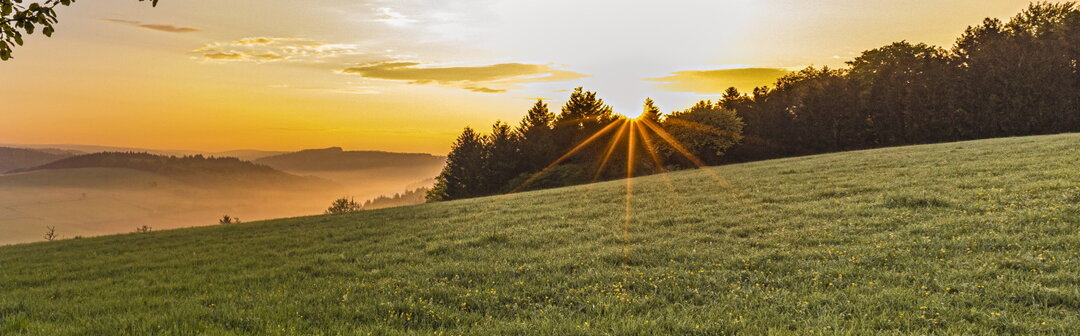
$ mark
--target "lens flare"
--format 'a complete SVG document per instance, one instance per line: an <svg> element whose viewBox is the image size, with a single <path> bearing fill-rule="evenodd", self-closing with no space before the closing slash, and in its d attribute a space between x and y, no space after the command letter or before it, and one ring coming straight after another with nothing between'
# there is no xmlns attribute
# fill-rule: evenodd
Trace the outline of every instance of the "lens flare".
<svg viewBox="0 0 1080 336"><path fill-rule="evenodd" d="M513 189L511 193L519 192L537 179L599 139L608 134L612 134L601 155L598 166L593 178L594 182L600 179L605 169L620 146L626 146L624 211L621 228L612 228L620 232L623 244L623 266L629 270L631 249L631 230L634 218L634 178L637 173L636 168L640 164L648 165L648 162L639 162L638 153L643 152L649 156L645 159L655 166L653 172L661 174L668 190L676 197L680 196L674 183L667 173L657 140L661 141L677 153L691 162L729 191L744 204L748 201L735 187L732 183L713 169L708 169L706 163L689 151L681 142L655 122L645 118L635 118L621 117L599 130L559 157L543 169L529 177L525 182ZM706 125L683 120L670 120L673 124L711 133L723 135L728 133ZM564 122L570 124L588 121L592 119L579 119ZM748 204L748 209L759 209Z"/></svg>
<svg viewBox="0 0 1080 336"><path fill-rule="evenodd" d="M629 131L630 127L633 123L633 120L627 119L619 119L622 120L630 120L622 123L623 124L609 143L602 160L594 176L593 181L597 181L603 173L606 166L620 141L625 133Z"/></svg>
<svg viewBox="0 0 1080 336"><path fill-rule="evenodd" d="M533 175L519 186L513 189L511 192L518 192L540 177L541 177L553 168L594 141L625 121L624 119L620 119L619 121L613 122L603 128L588 138L584 140L578 145L554 161L539 172Z"/></svg>

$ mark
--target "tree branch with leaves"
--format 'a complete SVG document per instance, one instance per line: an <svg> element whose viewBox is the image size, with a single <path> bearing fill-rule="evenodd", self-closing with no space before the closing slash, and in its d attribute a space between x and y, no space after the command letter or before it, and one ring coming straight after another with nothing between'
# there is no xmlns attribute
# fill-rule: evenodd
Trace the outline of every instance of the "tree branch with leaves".
<svg viewBox="0 0 1080 336"><path fill-rule="evenodd" d="M20 46L24 44L23 35L32 35L35 31L39 31L46 36L50 36L56 31L54 26L58 21L55 8L59 6L69 6L76 0L48 0L41 2L29 2L22 0L0 0L0 60L7 60L12 58L12 50L15 45ZM141 2L150 1L155 7L159 0L137 0Z"/></svg>

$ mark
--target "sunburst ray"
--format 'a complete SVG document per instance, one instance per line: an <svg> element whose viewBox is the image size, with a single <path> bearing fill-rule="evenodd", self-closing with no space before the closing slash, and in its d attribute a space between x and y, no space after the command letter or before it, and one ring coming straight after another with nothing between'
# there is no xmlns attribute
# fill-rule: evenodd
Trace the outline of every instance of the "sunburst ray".
<svg viewBox="0 0 1080 336"><path fill-rule="evenodd" d="M623 123L625 119L620 119L619 121L613 122L604 127L586 139L569 151L561 156L546 167L540 171L534 174L528 179L520 185L512 190L511 192L518 192L562 162L611 130Z"/></svg>

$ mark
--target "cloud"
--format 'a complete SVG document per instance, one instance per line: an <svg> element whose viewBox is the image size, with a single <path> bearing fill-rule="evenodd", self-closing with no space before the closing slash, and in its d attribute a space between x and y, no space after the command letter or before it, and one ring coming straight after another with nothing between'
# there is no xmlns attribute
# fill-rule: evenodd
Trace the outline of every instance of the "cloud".
<svg viewBox="0 0 1080 336"><path fill-rule="evenodd" d="M279 38L259 37L253 37L251 38L246 38L239 40L231 42L232 44L239 45L253 45L270 44L280 40Z"/></svg>
<svg viewBox="0 0 1080 336"><path fill-rule="evenodd" d="M270 52L272 53L258 54L250 55L250 57L263 60L271 61L284 59L286 57Z"/></svg>
<svg viewBox="0 0 1080 336"><path fill-rule="evenodd" d="M500 93L508 91L505 89L495 89L486 87L476 86L467 86L462 88L475 92L484 93Z"/></svg>
<svg viewBox="0 0 1080 336"><path fill-rule="evenodd" d="M735 68L725 69L680 71L664 77L645 79L651 81L660 82L657 86L662 89L677 92L690 92L704 94L719 94L730 87L735 87L743 92L749 92L755 87L774 83L779 78L791 72L788 68L751 68Z"/></svg>
<svg viewBox="0 0 1080 336"><path fill-rule="evenodd" d="M286 37L250 37L232 41L210 43L191 51L199 54L198 58L219 61L223 60L234 61L266 62L283 61L310 62L315 63L328 58L364 54L359 50L359 46L351 44L332 44L300 38ZM221 54L238 55L240 56L221 57Z"/></svg>
<svg viewBox="0 0 1080 336"><path fill-rule="evenodd" d="M501 85L540 82L564 81L588 77L579 73L555 69L547 65L516 63L504 63L480 66L465 66L447 67L423 66L417 62L388 61L366 64L342 69L341 73L358 75L365 78L386 80L403 81L412 84L436 84L456 86L475 92L490 93L504 92L508 89L490 87L479 83Z"/></svg>
<svg viewBox="0 0 1080 336"><path fill-rule="evenodd" d="M387 48L366 53L359 44L332 43L292 37L276 37L256 36L234 40L208 43L191 51L192 58L206 62L218 63L225 62L245 62L260 63L287 62L325 69L332 67L340 74L354 75L370 80L398 81L418 85L428 84L454 87L480 93L503 93L528 83L568 81L588 77L584 74L560 69L553 64L502 63L476 66L441 66L412 61L400 61L414 57L391 54L395 51ZM335 90L339 93L360 94L374 94L379 92L367 89ZM365 59L376 61L367 63L354 63ZM335 64L357 64L352 66Z"/></svg>
<svg viewBox="0 0 1080 336"><path fill-rule="evenodd" d="M378 90L370 88L333 88L329 89L322 89L317 91L336 93L342 94L359 95L379 94L383 92Z"/></svg>
<svg viewBox="0 0 1080 336"><path fill-rule="evenodd" d="M375 13L376 21L380 21L388 24L394 26L402 26L406 25L415 21L400 13L391 8L384 7L380 8L377 8Z"/></svg>
<svg viewBox="0 0 1080 336"><path fill-rule="evenodd" d="M238 60L243 59L247 56L239 53L227 52L210 52L212 53L207 53L202 56L208 59L219 60Z"/></svg>
<svg viewBox="0 0 1080 336"><path fill-rule="evenodd" d="M176 33L184 33L200 31L201 29L189 27L180 27L164 24L145 24L138 21L115 19L103 19L103 21L125 24L141 28L165 32Z"/></svg>

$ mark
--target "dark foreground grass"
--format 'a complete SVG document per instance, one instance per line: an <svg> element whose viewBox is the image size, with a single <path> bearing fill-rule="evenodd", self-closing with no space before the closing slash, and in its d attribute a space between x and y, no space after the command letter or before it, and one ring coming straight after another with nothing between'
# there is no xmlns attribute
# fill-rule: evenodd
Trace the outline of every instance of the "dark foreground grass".
<svg viewBox="0 0 1080 336"><path fill-rule="evenodd" d="M624 230L626 181L335 216L323 216L0 247L0 334L67 335L392 334L596 334L635 335L759 333L947 333L951 334L1080 333L1080 135L1056 135L894 148L759 162L634 179L629 235ZM725 188L712 173L728 178L733 188Z"/></svg>

